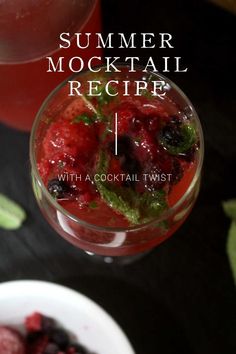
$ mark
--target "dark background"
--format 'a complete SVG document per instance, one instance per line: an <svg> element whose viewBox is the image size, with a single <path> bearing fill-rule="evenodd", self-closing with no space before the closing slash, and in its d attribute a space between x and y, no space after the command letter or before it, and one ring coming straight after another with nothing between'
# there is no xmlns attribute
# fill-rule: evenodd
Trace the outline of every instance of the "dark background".
<svg viewBox="0 0 236 354"><path fill-rule="evenodd" d="M17 232L0 231L0 281L29 278L47 280L70 286L89 296L110 312L126 332L138 354L236 354L236 292L225 249L229 220L224 216L221 205L222 200L236 196L235 186L236 176L236 115L234 102L235 90L233 76L235 61L233 50L235 43L235 16L204 1L139 0L135 1L113 0L102 0L104 32L171 32L175 49L167 50L129 50L122 52L123 55L138 55L144 57L151 55L158 58L166 55L183 57L183 64L189 67L188 73L171 73L167 75L176 82L191 99L201 119L205 135L206 148L202 187L199 199L191 215L185 224L174 236L138 262L128 266L111 266L96 263L82 255L79 251L58 236L48 225L40 213L32 193L29 175L28 144L28 134L21 133L0 125L0 191L19 202L27 210L28 218L24 226ZM113 50L106 54L120 56L121 51Z"/></svg>

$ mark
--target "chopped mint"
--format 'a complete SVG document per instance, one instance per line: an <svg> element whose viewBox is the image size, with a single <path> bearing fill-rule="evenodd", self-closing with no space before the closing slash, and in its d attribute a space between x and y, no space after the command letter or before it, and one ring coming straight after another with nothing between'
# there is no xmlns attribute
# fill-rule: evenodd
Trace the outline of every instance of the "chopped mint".
<svg viewBox="0 0 236 354"><path fill-rule="evenodd" d="M89 207L92 209L96 209L98 206L98 204L94 201L93 201L89 203Z"/></svg>
<svg viewBox="0 0 236 354"><path fill-rule="evenodd" d="M11 200L7 197L1 194L0 195L0 227L9 230L13 230L18 229L26 218L26 214L25 212L18 204Z"/></svg>
<svg viewBox="0 0 236 354"><path fill-rule="evenodd" d="M195 128L192 124L188 123L184 123L179 127L164 127L163 131L164 131L160 138L160 140L161 144L165 147L168 152L174 155L177 155L183 153L187 151L196 143L197 137Z"/></svg>
<svg viewBox="0 0 236 354"><path fill-rule="evenodd" d="M231 225L229 231L227 243L227 252L230 264L236 285L236 222L232 220Z"/></svg>
<svg viewBox="0 0 236 354"><path fill-rule="evenodd" d="M152 220L156 217L158 217L161 213L167 206L164 191L159 191L152 193L148 193L140 194L129 188L125 187L118 186L105 182L100 181L100 179L96 179L96 185L99 192L103 200L112 208L123 215L131 224L139 224L147 222ZM103 151L100 153L97 170L97 175L107 174L109 163L109 158Z"/></svg>
<svg viewBox="0 0 236 354"><path fill-rule="evenodd" d="M142 209L142 215L145 215L146 218L150 218L150 220L156 217L167 207L166 200L166 195L164 191L163 190L159 190L152 193L151 192L147 192L142 195L140 199L140 205Z"/></svg>
<svg viewBox="0 0 236 354"><path fill-rule="evenodd" d="M100 182L97 185L99 191L104 201L112 208L123 215L133 224L138 224L140 216L139 211L138 209L134 208L130 205L129 201L124 198L111 188L113 187Z"/></svg>
<svg viewBox="0 0 236 354"><path fill-rule="evenodd" d="M121 196L119 192L114 190L114 186L105 182L100 181L100 179L96 179L96 185L98 190L103 200L112 208L123 215L133 224L137 224L140 216L139 211L136 209L131 207L130 203ZM109 158L103 151L100 153L97 170L97 175L107 174L109 163Z"/></svg>
<svg viewBox="0 0 236 354"><path fill-rule="evenodd" d="M150 99L153 99L155 97L153 95L149 90L145 89L144 91L143 89L141 95Z"/></svg>
<svg viewBox="0 0 236 354"><path fill-rule="evenodd" d="M136 138L135 136L134 142L138 144L141 144L142 140L142 137L137 136Z"/></svg>
<svg viewBox="0 0 236 354"><path fill-rule="evenodd" d="M77 116L73 119L72 123L78 123L83 122L85 125L89 125L93 124L95 120L94 115L93 117L89 117L89 116L85 114L80 114L82 115Z"/></svg>
<svg viewBox="0 0 236 354"><path fill-rule="evenodd" d="M45 117L44 120L45 123L49 125L49 123L50 125L53 120L53 118L51 117Z"/></svg>
<svg viewBox="0 0 236 354"><path fill-rule="evenodd" d="M107 93L105 86L100 86L102 87L98 89L96 93L96 96L97 101L100 107L108 104L113 100L115 99L115 96L114 96L117 92L114 87L111 87L110 85L109 90L110 94ZM99 93L99 96L97 96L98 95Z"/></svg>
<svg viewBox="0 0 236 354"><path fill-rule="evenodd" d="M230 218L236 222L236 199L232 199L227 201L226 201L222 203L225 214Z"/></svg>

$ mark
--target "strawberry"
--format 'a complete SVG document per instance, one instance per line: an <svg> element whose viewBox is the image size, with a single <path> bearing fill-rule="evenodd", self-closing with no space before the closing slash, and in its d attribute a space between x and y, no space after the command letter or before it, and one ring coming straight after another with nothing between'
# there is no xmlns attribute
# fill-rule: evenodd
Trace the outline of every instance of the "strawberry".
<svg viewBox="0 0 236 354"><path fill-rule="evenodd" d="M83 122L73 123L70 121L61 118L51 124L47 131L43 144L44 148L45 156L50 159L53 159L55 154L61 152L65 154L71 158L81 157L85 160L89 158L96 148L97 146L97 140L94 125L87 125Z"/></svg>

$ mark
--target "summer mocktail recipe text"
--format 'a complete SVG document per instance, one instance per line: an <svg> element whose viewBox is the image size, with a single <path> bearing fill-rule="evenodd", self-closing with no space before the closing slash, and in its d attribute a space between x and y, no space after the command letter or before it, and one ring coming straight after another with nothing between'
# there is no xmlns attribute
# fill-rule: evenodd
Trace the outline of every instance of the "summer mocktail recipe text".
<svg viewBox="0 0 236 354"><path fill-rule="evenodd" d="M102 71L101 64L106 73L121 73L118 64L123 63L129 68L129 72L133 73L137 71L137 67L141 62L140 58L136 56L116 57L109 57L93 56L86 61L80 56L73 57L68 60L62 56L59 57L56 63L51 56L47 57L48 63L48 73L59 72L64 72L65 66L73 73L81 73L86 67L91 72L97 74L97 78L93 80L87 80L87 86L86 88L87 96L102 96L101 88L103 84L99 78L99 73ZM109 33L106 37L99 33L76 33L74 34L78 50L85 50L90 47L91 42L96 43L96 49L114 49L114 42L119 43L118 48L121 49L153 49L155 48L164 49L168 48L173 49L173 39L171 33L160 33L156 34L152 33L133 33L126 35L123 33ZM174 72L187 72L188 68L181 65L181 57L173 57L167 56L159 57L158 61L161 67L157 66L157 59L150 56L147 60L145 65L142 70L144 73L151 72L156 73L160 71L164 73L170 72L170 65L174 66ZM151 82L144 80L135 80L135 92L131 91L133 96L142 96L149 86L149 91L153 96L164 95L163 90L166 83L162 80L151 80ZM130 80L124 80L121 81L114 79L106 82L104 89L109 96L117 96L118 92L113 87L123 87L123 96L130 96ZM85 91L80 81L76 80L69 80L69 89L68 96L82 96ZM70 39L72 34L65 32L60 34L60 42L59 47L65 49L70 48L71 44Z"/></svg>

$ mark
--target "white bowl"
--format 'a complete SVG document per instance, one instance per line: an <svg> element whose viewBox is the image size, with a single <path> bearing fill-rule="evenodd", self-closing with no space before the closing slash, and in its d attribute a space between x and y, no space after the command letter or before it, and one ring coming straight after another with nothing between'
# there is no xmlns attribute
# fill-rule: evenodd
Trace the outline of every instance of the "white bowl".
<svg viewBox="0 0 236 354"><path fill-rule="evenodd" d="M65 287L42 281L13 281L0 284L0 325L9 325L22 331L24 318L35 311L40 312L58 321L61 326L78 337L79 341L89 349L97 354L135 354L126 336L116 322L98 305L83 295Z"/></svg>

